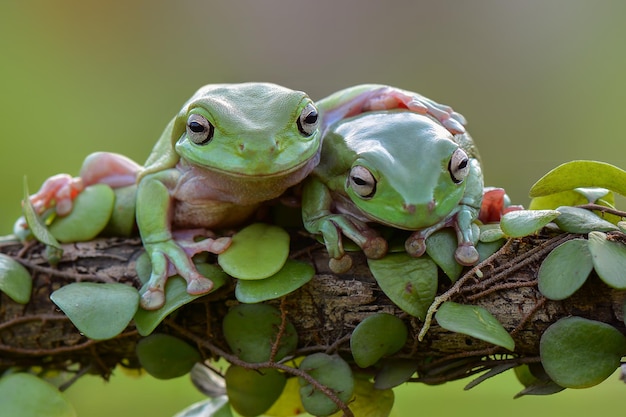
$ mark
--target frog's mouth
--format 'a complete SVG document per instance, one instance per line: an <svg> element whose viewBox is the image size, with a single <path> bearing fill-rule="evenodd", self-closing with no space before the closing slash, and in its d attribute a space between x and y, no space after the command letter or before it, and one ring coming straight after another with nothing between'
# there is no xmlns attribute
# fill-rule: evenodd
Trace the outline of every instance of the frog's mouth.
<svg viewBox="0 0 626 417"><path fill-rule="evenodd" d="M310 158L286 170L268 174L253 174L202 167L183 160L179 161L178 167L183 175L182 182L193 181L200 193L208 199L245 205L263 202L279 197L289 188L301 182L319 163L319 151Z"/></svg>

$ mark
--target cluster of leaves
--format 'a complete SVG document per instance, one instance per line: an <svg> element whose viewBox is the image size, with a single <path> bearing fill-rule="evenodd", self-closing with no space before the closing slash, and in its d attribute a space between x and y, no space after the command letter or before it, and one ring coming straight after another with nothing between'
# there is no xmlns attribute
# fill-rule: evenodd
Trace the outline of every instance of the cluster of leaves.
<svg viewBox="0 0 626 417"><path fill-rule="evenodd" d="M243 416L289 416L304 411L321 416L350 410L358 415L387 415L393 404L393 388L415 376L416 363L388 358L405 347L409 331L399 317L384 313L370 315L353 330L349 341L351 354L348 358L327 351L294 357L299 340L295 329L282 310L262 302L281 298L306 284L315 274L310 264L289 259L289 235L279 226L258 223L246 227L233 236L231 248L218 257L218 266L198 257L197 269L214 283L214 291L236 277L235 296L241 303L231 308L223 321L224 337L231 352L213 351L229 363L221 381L207 365L197 366L203 357L197 349L179 338L154 332L166 317L199 296L187 294L183 278L171 277L166 287L166 305L159 310L149 311L138 308L138 291L124 284L76 283L61 287L50 297L84 335L95 340L114 338L133 321L143 338L136 348L142 368L157 378L168 379L191 373L195 383L212 398L182 411L177 417L207 415L232 416L231 407ZM481 261L495 253L508 238L526 236L545 228L580 235L560 245L544 260L539 272L539 291L548 299L561 300L569 297L584 284L592 270L610 287L626 290L626 248L621 213L615 209L613 193L626 194L626 172L607 164L588 161L575 161L554 169L533 186L531 208L506 213L499 224L477 226L474 234ZM403 245L390 244L390 255L367 263L381 290L404 312L424 322L420 339L428 330L432 319L449 331L465 334L514 352L516 342L498 320L484 308L451 302L455 287L437 298L439 268L458 287L462 273L479 274L477 268L467 273L454 259L457 238L452 230L442 230L427 238L427 255L415 259L403 252ZM541 363L516 367L516 373L526 388L520 395L554 393L566 388L589 387L603 381L617 368L626 352L626 337L611 325L578 317L566 317L551 325L542 336L540 346ZM90 240L103 231L114 211L116 195L106 186L100 185L90 187L76 199L73 214L48 225L25 203L25 217L31 232L49 247L50 261L60 258L60 241ZM28 387L25 391L59 407L52 416L74 415L71 407L51 385L27 374L8 374L0 379L0 404L4 398L26 416L30 406L12 393L16 377ZM31 290L31 276L23 266L7 256L0 256L0 290L19 303L28 303ZM137 274L144 283L149 278L151 267L147 255L137 261ZM94 212L104 220L94 221ZM35 410L29 415L44 415Z"/></svg>

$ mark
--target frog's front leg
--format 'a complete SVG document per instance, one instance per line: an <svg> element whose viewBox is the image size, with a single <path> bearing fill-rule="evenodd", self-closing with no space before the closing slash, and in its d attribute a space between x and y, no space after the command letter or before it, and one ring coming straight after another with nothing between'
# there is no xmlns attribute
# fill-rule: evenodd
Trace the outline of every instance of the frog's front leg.
<svg viewBox="0 0 626 417"><path fill-rule="evenodd" d="M97 152L89 155L84 161L78 177L73 177L68 174L59 174L47 179L37 193L30 196L30 200L39 215L46 210L54 207L58 215L63 216L71 212L73 205L73 201L84 188L90 185L102 183L107 184L114 188L122 187L134 184L141 166L123 155L104 152Z"/></svg>
<svg viewBox="0 0 626 417"><path fill-rule="evenodd" d="M210 238L198 241L194 240L195 233L187 233L185 238L176 239L172 232L170 223L173 215L173 206L168 188L174 185L178 177L178 170L171 169L146 176L139 183L137 194L137 204L136 219L144 247L150 257L152 265L152 272L148 283L142 288L141 305L144 309L152 310L160 308L165 302L164 290L167 279L173 275L178 274L186 280L188 294L203 294L209 292L213 287L213 282L198 272L191 258L195 254L205 251L218 254L227 249L231 242L230 238L225 237L216 239Z"/></svg>
<svg viewBox="0 0 626 417"><path fill-rule="evenodd" d="M321 234L330 258L329 267L334 273L343 273L350 269L352 262L350 257L346 255L343 247L342 236L345 235L360 247L368 258L377 259L383 257L387 252L388 246L387 241L365 223L349 215L334 213L330 210L333 204L332 197L327 187L316 178L309 178L306 183L303 192L302 214L305 228L310 232L316 234Z"/></svg>

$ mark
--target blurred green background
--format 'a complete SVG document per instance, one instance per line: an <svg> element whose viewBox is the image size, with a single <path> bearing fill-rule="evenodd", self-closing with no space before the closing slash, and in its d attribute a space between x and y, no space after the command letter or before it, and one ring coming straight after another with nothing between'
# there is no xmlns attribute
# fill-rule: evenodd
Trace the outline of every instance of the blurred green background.
<svg viewBox="0 0 626 417"><path fill-rule="evenodd" d="M385 83L412 90L452 106L465 115L482 155L487 184L505 187L515 203L528 204L527 190L540 176L560 163L575 159L595 159L626 167L622 114L626 106L626 24L626 2L569 0L537 1L408 1L360 2L356 0L286 1L194 1L156 2L145 0L127 2L27 1L0 4L0 166L4 195L0 207L0 226L7 234L19 212L24 174L33 192L47 176L61 172L76 173L87 153L100 150L118 152L142 162L168 121L197 88L206 83L256 81L270 81L307 92L316 100L338 89L364 82ZM614 377L598 387L582 391L570 391L550 397L510 399L521 388L509 374L466 393L458 383L437 387L412 386L399 392L397 416L435 413L446 415L548 415L556 412L581 417L616 410L626 387ZM87 377L67 391L82 416L136 415L169 416L200 397L186 379L162 382L146 377L139 381L117 374L109 384Z"/></svg>

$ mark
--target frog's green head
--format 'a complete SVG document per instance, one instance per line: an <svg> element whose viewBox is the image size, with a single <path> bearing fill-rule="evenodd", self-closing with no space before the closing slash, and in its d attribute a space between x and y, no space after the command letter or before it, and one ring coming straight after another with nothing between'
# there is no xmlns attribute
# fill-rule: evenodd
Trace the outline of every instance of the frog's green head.
<svg viewBox="0 0 626 417"><path fill-rule="evenodd" d="M200 89L185 105L174 121L172 137L176 141L175 150L180 157L191 164L210 170L236 176L269 177L280 175L289 175L296 171L310 171L317 161L321 144L317 107L305 93L268 83L243 83L239 84L211 84Z"/></svg>
<svg viewBox="0 0 626 417"><path fill-rule="evenodd" d="M343 136L347 146L356 153L345 182L345 191L360 210L378 222L406 230L418 230L439 223L455 210L464 194L466 185L465 180L471 169L470 158L453 139L452 135L438 123L427 117L405 111L376 113L352 119L357 123L345 123L336 131Z"/></svg>

